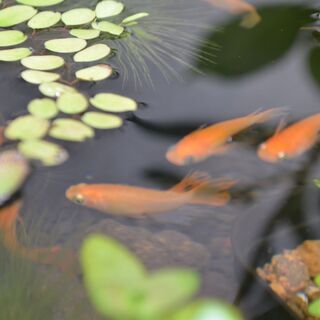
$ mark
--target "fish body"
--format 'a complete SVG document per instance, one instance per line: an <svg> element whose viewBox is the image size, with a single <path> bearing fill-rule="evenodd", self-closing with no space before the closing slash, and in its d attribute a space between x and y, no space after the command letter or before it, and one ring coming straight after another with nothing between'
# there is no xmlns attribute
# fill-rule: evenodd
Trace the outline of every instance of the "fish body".
<svg viewBox="0 0 320 320"><path fill-rule="evenodd" d="M280 131L275 133L275 135L270 138L265 142L261 144L258 150L258 154L259 158L265 161L274 163L280 160L293 158L298 156L311 149L318 139L318 135L320 130L320 113L304 119Z"/></svg>

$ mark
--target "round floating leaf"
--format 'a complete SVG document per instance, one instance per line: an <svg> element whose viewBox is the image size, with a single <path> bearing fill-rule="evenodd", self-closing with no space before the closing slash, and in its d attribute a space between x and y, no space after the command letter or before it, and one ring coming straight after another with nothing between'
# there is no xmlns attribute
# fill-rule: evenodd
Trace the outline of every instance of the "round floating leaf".
<svg viewBox="0 0 320 320"><path fill-rule="evenodd" d="M94 137L94 130L79 121L71 119L56 119L53 123L50 132L49 130L49 135L54 138L63 140L79 142L86 140L86 139Z"/></svg>
<svg viewBox="0 0 320 320"><path fill-rule="evenodd" d="M88 40L98 38L100 35L100 30L92 29L71 29L69 33L73 36L74 36L81 39Z"/></svg>
<svg viewBox="0 0 320 320"><path fill-rule="evenodd" d="M29 173L30 169L28 163L24 157L20 153L15 150L8 150L0 153L0 206L13 195L21 186L25 180Z"/></svg>
<svg viewBox="0 0 320 320"><path fill-rule="evenodd" d="M30 115L25 115L27 116L22 116L17 118L11 122L5 130L5 135L8 139L15 140L29 140L41 138L46 134L49 127L49 123L47 120Z"/></svg>
<svg viewBox="0 0 320 320"><path fill-rule="evenodd" d="M92 23L92 27L103 32L106 32L116 36L120 36L123 33L124 29L123 27L116 24L112 23L108 21L104 21L96 22L96 21Z"/></svg>
<svg viewBox="0 0 320 320"><path fill-rule="evenodd" d="M39 86L39 89L42 94L49 97L57 97L64 93L70 92L71 93L77 92L75 89L69 86L61 84L57 82L51 82L49 83L44 83Z"/></svg>
<svg viewBox="0 0 320 320"><path fill-rule="evenodd" d="M60 111L61 111L67 114L78 114L83 112L87 110L88 106L88 102L85 96L79 93L63 93L58 99L57 101L57 105Z"/></svg>
<svg viewBox="0 0 320 320"><path fill-rule="evenodd" d="M123 24L127 24L143 18L149 16L149 13L145 12L142 12L129 16L122 21Z"/></svg>
<svg viewBox="0 0 320 320"><path fill-rule="evenodd" d="M56 73L40 71L36 70L26 70L21 73L21 77L27 82L31 83L32 84L39 84L47 82L52 82L58 80L60 77L60 75Z"/></svg>
<svg viewBox="0 0 320 320"><path fill-rule="evenodd" d="M56 69L64 65L64 59L58 56L50 55L46 55L42 56L33 56L25 58L21 60L22 65L30 69L46 71Z"/></svg>
<svg viewBox="0 0 320 320"><path fill-rule="evenodd" d="M28 105L28 111L33 115L40 118L47 119L51 119L55 117L59 112L59 111L54 100L48 98L45 98L41 99L35 99L31 101Z"/></svg>
<svg viewBox="0 0 320 320"><path fill-rule="evenodd" d="M9 30L5 31L0 31L0 47L4 47L16 45L23 43L27 38L27 37L23 32L15 30Z"/></svg>
<svg viewBox="0 0 320 320"><path fill-rule="evenodd" d="M28 5L36 7L41 7L52 6L60 3L64 1L65 0L17 0L19 3Z"/></svg>
<svg viewBox="0 0 320 320"><path fill-rule="evenodd" d="M104 44L98 44L91 46L79 52L74 55L74 61L77 62L90 62L99 60L109 55L111 51L110 47Z"/></svg>
<svg viewBox="0 0 320 320"><path fill-rule="evenodd" d="M104 111L115 112L120 112L135 111L137 108L137 103L132 99L120 95L109 93L100 93L91 98L90 101L93 106Z"/></svg>
<svg viewBox="0 0 320 320"><path fill-rule="evenodd" d="M104 114L105 113L95 112L87 112L81 118L84 123L96 129L112 129L117 128L122 126L123 122L121 118L117 116Z"/></svg>
<svg viewBox="0 0 320 320"><path fill-rule="evenodd" d="M48 28L55 25L56 24L60 21L61 15L59 12L48 11L44 11L39 13L32 17L32 19L28 21L28 26L33 29L43 29Z"/></svg>
<svg viewBox="0 0 320 320"><path fill-rule="evenodd" d="M4 61L8 62L17 61L29 56L33 52L28 48L16 48L12 49L0 50L0 61Z"/></svg>
<svg viewBox="0 0 320 320"><path fill-rule="evenodd" d="M105 0L100 2L99 2L96 7L96 14L97 18L101 19L110 17L115 16L119 14L123 11L124 7L123 3L111 0Z"/></svg>
<svg viewBox="0 0 320 320"><path fill-rule="evenodd" d="M28 20L34 16L37 12L37 10L29 6L23 5L14 5L16 6L11 6L4 9L0 10L0 27L10 27L19 24Z"/></svg>
<svg viewBox="0 0 320 320"><path fill-rule="evenodd" d="M94 20L95 16L95 12L93 10L86 8L77 8L64 12L66 13L63 13L61 18L64 24L70 26L74 26L81 25L89 23Z"/></svg>
<svg viewBox="0 0 320 320"><path fill-rule="evenodd" d="M87 44L86 40L75 38L65 38L63 39L57 39L49 40L45 42L45 48L51 51L61 53L70 53L79 51L85 48Z"/></svg>
<svg viewBox="0 0 320 320"><path fill-rule="evenodd" d="M112 68L108 65L102 64L90 67L79 70L75 74L78 79L85 81L99 81L109 78L112 73Z"/></svg>
<svg viewBox="0 0 320 320"><path fill-rule="evenodd" d="M68 154L66 150L59 146L53 143L42 140L30 140L21 142L18 146L18 150L26 157L30 159L41 161L43 165L50 166L58 165L64 162L68 159Z"/></svg>

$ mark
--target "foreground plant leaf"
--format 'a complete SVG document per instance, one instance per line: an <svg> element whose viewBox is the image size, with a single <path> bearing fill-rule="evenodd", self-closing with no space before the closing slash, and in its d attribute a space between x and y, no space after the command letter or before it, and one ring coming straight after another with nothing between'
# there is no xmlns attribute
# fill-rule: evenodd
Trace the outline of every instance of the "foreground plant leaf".
<svg viewBox="0 0 320 320"><path fill-rule="evenodd" d="M143 18L149 16L149 13L145 12L142 12L129 16L122 21L122 24L127 24L131 23L135 21Z"/></svg>
<svg viewBox="0 0 320 320"><path fill-rule="evenodd" d="M0 31L0 47L4 47L16 45L23 43L27 38L27 37L23 32L15 30L8 30L4 31Z"/></svg>
<svg viewBox="0 0 320 320"><path fill-rule="evenodd" d="M42 94L49 97L57 97L64 93L69 93L67 92L73 93L77 92L74 88L57 82L51 82L47 83L44 83L39 86L39 89Z"/></svg>
<svg viewBox="0 0 320 320"><path fill-rule="evenodd" d="M71 53L79 51L85 48L87 44L86 40L75 38L64 38L62 39L57 39L49 40L45 42L45 48L51 51L61 53Z"/></svg>
<svg viewBox="0 0 320 320"><path fill-rule="evenodd" d="M33 115L40 118L47 119L51 119L55 117L59 112L59 111L54 100L47 98L44 98L40 99L35 99L31 101L28 105L28 111Z"/></svg>
<svg viewBox="0 0 320 320"><path fill-rule="evenodd" d="M82 116L81 120L86 124L93 128L98 129L112 129L121 127L123 123L123 121L120 117L112 115L105 114L100 112L87 112Z"/></svg>
<svg viewBox="0 0 320 320"><path fill-rule="evenodd" d="M21 77L27 82L33 84L39 84L47 82L52 82L58 80L60 77L61 76L57 73L48 72L35 70L26 70L21 73Z"/></svg>
<svg viewBox="0 0 320 320"><path fill-rule="evenodd" d="M31 55L32 53L32 51L28 48L13 48L15 49L10 49L0 50L0 61L11 62L18 61L22 59Z"/></svg>
<svg viewBox="0 0 320 320"><path fill-rule="evenodd" d="M28 26L33 29L43 29L48 28L55 25L56 24L60 21L61 15L59 12L47 11L42 11L31 18L28 22Z"/></svg>
<svg viewBox="0 0 320 320"><path fill-rule="evenodd" d="M123 3L117 1L109 0L105 0L100 2L99 2L96 7L96 15L98 19L101 19L111 17L118 15L123 11L124 7Z"/></svg>
<svg viewBox="0 0 320 320"><path fill-rule="evenodd" d="M21 60L22 65L29 69L40 70L44 71L53 70L59 68L64 65L64 59L58 56L52 55L45 55L41 56L32 56L25 58Z"/></svg>
<svg viewBox="0 0 320 320"><path fill-rule="evenodd" d="M137 104L133 99L119 95L110 93L100 93L91 98L90 100L91 104L97 108L104 111L115 112L124 112L133 111L137 110Z"/></svg>
<svg viewBox="0 0 320 320"><path fill-rule="evenodd" d="M52 6L60 3L64 1L65 0L17 0L19 3L28 5L36 7L41 7Z"/></svg>
<svg viewBox="0 0 320 320"><path fill-rule="evenodd" d="M87 110L88 106L88 102L85 96L77 92L73 93L68 92L66 93L61 94L57 101L57 105L60 111L61 111L67 114L78 114L83 112Z"/></svg>
<svg viewBox="0 0 320 320"><path fill-rule="evenodd" d="M1 10L0 11L0 27L11 27L26 21L33 17L37 12L37 10L30 6L22 5L14 5Z"/></svg>
<svg viewBox="0 0 320 320"><path fill-rule="evenodd" d="M74 55L74 61L77 62L89 62L96 61L102 59L106 57L110 54L111 50L110 47L104 44L97 44L86 48L83 50L79 52Z"/></svg>
<svg viewBox="0 0 320 320"><path fill-rule="evenodd" d="M320 300L319 298L310 303L310 305L308 307L308 311L310 315L316 317L320 317Z"/></svg>
<svg viewBox="0 0 320 320"><path fill-rule="evenodd" d="M27 158L40 161L43 165L50 166L60 165L68 159L68 155L67 151L58 145L53 143L42 140L30 140L21 142L18 146L18 150Z"/></svg>
<svg viewBox="0 0 320 320"><path fill-rule="evenodd" d="M63 12L61 19L65 25L70 26L74 26L81 25L89 23L93 21L95 17L95 12L90 9L86 8L77 8L65 12L64 14Z"/></svg>
<svg viewBox="0 0 320 320"><path fill-rule="evenodd" d="M104 21L96 22L96 21L92 23L92 27L95 29L108 33L112 35L119 36L124 32L124 28L123 27L116 24L112 23L108 21Z"/></svg>
<svg viewBox="0 0 320 320"><path fill-rule="evenodd" d="M79 70L75 73L76 77L80 80L87 81L100 81L109 78L112 74L112 68L108 65L104 64L100 64L98 65L86 68Z"/></svg>
<svg viewBox="0 0 320 320"><path fill-rule="evenodd" d="M71 29L69 33L74 36L81 39L88 40L98 38L100 35L100 31L95 29Z"/></svg>

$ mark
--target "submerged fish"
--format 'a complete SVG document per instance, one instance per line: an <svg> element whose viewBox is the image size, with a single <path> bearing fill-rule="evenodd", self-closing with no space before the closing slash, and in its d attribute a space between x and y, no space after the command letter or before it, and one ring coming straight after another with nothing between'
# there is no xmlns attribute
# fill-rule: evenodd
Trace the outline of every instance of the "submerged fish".
<svg viewBox="0 0 320 320"><path fill-rule="evenodd" d="M283 108L274 108L276 109L271 109L261 112L256 112L247 116L242 117L221 122L202 129L199 129L189 134L181 140L175 145L169 148L166 154L167 160L176 165L180 165L181 166L199 162L213 155L224 153L229 147L227 143L234 135L246 129L255 124L264 122L274 116L282 112Z"/></svg>
<svg viewBox="0 0 320 320"><path fill-rule="evenodd" d="M124 185L106 184L93 184L95 185L80 184L70 187L66 192L66 197L73 202L107 213L134 217L138 217L145 214L149 214L160 213L174 210L186 204L194 204L220 206L227 204L230 199L230 195L227 191L236 183L231 180L210 180L209 178L198 173L195 173L186 177L178 184L168 190L162 191Z"/></svg>
<svg viewBox="0 0 320 320"><path fill-rule="evenodd" d="M265 161L274 163L280 160L293 158L298 156L309 150L318 141L318 137L320 130L320 113L318 113L302 120L282 130L279 128L274 135L265 142L261 144L258 150L258 154L259 158Z"/></svg>
<svg viewBox="0 0 320 320"><path fill-rule="evenodd" d="M261 17L254 6L248 3L247 1L243 0L205 0L209 3L214 6L216 6L228 11L234 14L246 14L241 23L241 27L242 26L246 28L251 28L258 24L261 20Z"/></svg>

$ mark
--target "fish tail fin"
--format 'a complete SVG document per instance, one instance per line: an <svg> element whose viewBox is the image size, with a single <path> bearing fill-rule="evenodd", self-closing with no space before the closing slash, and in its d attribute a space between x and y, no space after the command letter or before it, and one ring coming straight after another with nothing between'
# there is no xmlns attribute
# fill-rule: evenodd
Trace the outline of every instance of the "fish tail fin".
<svg viewBox="0 0 320 320"><path fill-rule="evenodd" d="M205 173L201 172L194 172L190 174L189 174L185 177L177 184L170 189L170 191L178 192L181 193L190 191L202 184L204 180L205 181L209 180L209 176Z"/></svg>
<svg viewBox="0 0 320 320"><path fill-rule="evenodd" d="M289 111L289 107L280 107L276 108L271 108L264 111L259 110L251 114L253 123L263 123L274 117L287 115L288 111Z"/></svg>

